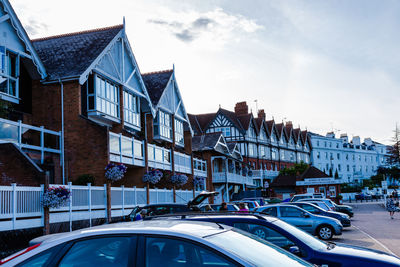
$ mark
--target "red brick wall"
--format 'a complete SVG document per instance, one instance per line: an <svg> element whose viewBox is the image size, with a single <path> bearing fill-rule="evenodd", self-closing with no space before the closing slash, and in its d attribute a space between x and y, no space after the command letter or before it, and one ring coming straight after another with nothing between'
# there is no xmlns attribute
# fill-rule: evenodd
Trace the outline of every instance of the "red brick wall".
<svg viewBox="0 0 400 267"><path fill-rule="evenodd" d="M0 147L0 185L9 185L12 183L16 183L19 185L34 186L38 186L44 183L44 173L38 172L36 168L11 144L2 144Z"/></svg>

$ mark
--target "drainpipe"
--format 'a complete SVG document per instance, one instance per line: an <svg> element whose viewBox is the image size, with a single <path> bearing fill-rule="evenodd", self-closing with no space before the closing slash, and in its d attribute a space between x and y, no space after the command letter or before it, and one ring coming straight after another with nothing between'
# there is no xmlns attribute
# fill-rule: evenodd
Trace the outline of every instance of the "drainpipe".
<svg viewBox="0 0 400 267"><path fill-rule="evenodd" d="M61 129L61 144L62 162L61 160L62 168L62 182L64 186L65 184L65 160L64 141L64 109L63 96L63 92L64 92L62 80L59 77L59 81L61 88Z"/></svg>
<svg viewBox="0 0 400 267"><path fill-rule="evenodd" d="M148 145L147 128L147 115L152 113L147 112L145 113L144 114L144 118L145 136L144 151L145 163L146 173L147 173L149 168L148 167ZM150 193L149 188L150 184L151 183L147 182L146 191L146 196L147 204L150 204Z"/></svg>

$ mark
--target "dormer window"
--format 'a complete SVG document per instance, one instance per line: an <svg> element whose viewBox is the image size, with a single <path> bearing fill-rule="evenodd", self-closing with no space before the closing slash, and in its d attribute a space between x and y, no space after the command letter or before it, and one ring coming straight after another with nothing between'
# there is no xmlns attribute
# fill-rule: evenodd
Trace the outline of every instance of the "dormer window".
<svg viewBox="0 0 400 267"><path fill-rule="evenodd" d="M93 81L93 86L89 82L87 95L88 99L88 115L100 115L109 119L119 121L120 116L119 111L120 100L119 93L119 86L108 80L104 78L94 74Z"/></svg>
<svg viewBox="0 0 400 267"><path fill-rule="evenodd" d="M18 103L19 92L18 91L19 62L19 58L17 55L10 52L6 50L4 46L0 46L0 98L16 103Z"/></svg>
<svg viewBox="0 0 400 267"><path fill-rule="evenodd" d="M175 127L175 140L176 144L184 146L184 137L183 132L184 134L183 126L183 122L179 120L175 119L174 125Z"/></svg>
<svg viewBox="0 0 400 267"><path fill-rule="evenodd" d="M124 98L124 121L127 126L131 126L135 128L140 128L140 104L139 97L129 92L125 91L124 92L123 96Z"/></svg>
<svg viewBox="0 0 400 267"><path fill-rule="evenodd" d="M157 119L155 125L155 136L157 136L161 138L162 139L166 139L169 141L173 140L172 139L171 136L172 132L171 115L161 110L159 110L157 115Z"/></svg>

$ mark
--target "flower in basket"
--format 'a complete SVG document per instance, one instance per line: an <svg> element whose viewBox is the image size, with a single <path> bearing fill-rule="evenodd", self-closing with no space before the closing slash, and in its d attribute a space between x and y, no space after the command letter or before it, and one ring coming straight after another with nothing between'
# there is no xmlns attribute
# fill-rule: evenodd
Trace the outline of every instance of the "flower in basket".
<svg viewBox="0 0 400 267"><path fill-rule="evenodd" d="M181 186L187 183L188 179L188 177L186 175L182 174L174 174L176 175L172 175L170 179L172 183L178 186Z"/></svg>
<svg viewBox="0 0 400 267"><path fill-rule="evenodd" d="M156 170L149 171L144 174L143 179L142 177L143 182L148 182L154 184L158 183L161 179L163 177L163 173L159 170L156 169Z"/></svg>
<svg viewBox="0 0 400 267"><path fill-rule="evenodd" d="M196 176L195 176L193 180L194 186L199 186L204 184L205 177L204 179L204 177Z"/></svg>
<svg viewBox="0 0 400 267"><path fill-rule="evenodd" d="M127 168L125 165L121 164L110 163L106 166L105 171L106 171L105 174L106 179L107 179L114 182L119 180L123 178L127 170Z"/></svg>
<svg viewBox="0 0 400 267"><path fill-rule="evenodd" d="M41 203L43 207L52 208L56 208L67 205L69 201L71 194L70 190L62 186L59 186L55 187L51 187L47 189L44 193L42 198Z"/></svg>

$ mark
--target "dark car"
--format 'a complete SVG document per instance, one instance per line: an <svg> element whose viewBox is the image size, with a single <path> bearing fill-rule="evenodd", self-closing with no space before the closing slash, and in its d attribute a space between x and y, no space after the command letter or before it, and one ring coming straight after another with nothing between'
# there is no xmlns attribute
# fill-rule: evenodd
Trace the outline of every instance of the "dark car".
<svg viewBox="0 0 400 267"><path fill-rule="evenodd" d="M339 205L335 203L334 204L337 212L339 212L344 213L351 217L355 216L354 215L354 213L352 207L347 205Z"/></svg>
<svg viewBox="0 0 400 267"><path fill-rule="evenodd" d="M192 200L185 204L168 203L162 204L152 204L140 207L141 206L136 206L129 215L125 216L124 221L133 221L141 210L146 209L147 215L152 216L177 213L188 212L200 212L200 208L197 206L209 197L214 196L218 194L218 192L202 192Z"/></svg>
<svg viewBox="0 0 400 267"><path fill-rule="evenodd" d="M283 221L271 216L252 214L214 214L197 214L181 216L186 220L213 222L232 226L254 234L278 246L287 250L309 262L321 266L336 266L347 267L362 266L375 267L400 266L400 258L380 251L368 249L360 247L321 241L309 234Z"/></svg>
<svg viewBox="0 0 400 267"><path fill-rule="evenodd" d="M295 205L313 214L325 216L330 217L337 219L342 223L343 227L350 227L351 225L350 217L346 214L338 212L330 211L326 211L318 206L312 203L304 202L291 202L287 204Z"/></svg>

